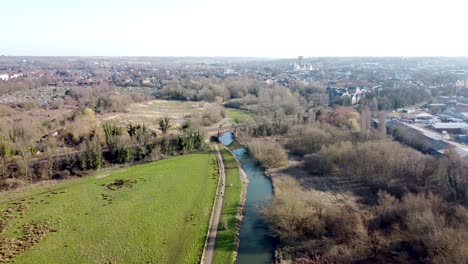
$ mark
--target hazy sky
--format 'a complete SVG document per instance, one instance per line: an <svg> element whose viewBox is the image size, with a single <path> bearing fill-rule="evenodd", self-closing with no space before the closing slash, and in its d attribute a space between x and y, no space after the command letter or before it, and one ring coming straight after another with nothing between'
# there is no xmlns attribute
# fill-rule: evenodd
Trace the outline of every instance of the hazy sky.
<svg viewBox="0 0 468 264"><path fill-rule="evenodd" d="M468 0L288 0L196 0L81 0L77 1L59 0L2 0L0 7L0 55L97 55L126 56L242 56L265 57L331 56L468 56Z"/></svg>

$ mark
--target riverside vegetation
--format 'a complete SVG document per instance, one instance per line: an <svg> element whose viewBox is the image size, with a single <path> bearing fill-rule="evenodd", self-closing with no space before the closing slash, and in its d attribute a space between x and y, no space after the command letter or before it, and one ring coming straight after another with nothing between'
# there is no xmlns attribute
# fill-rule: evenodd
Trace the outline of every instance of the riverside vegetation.
<svg viewBox="0 0 468 264"><path fill-rule="evenodd" d="M241 203L241 193L242 187L237 160L234 157L229 151L224 148L220 148L226 172L226 182L223 205L215 243L215 250L213 258L213 263L234 263L237 251L237 246L239 234L239 230L240 222L239 215L242 214L241 209L242 208Z"/></svg>
<svg viewBox="0 0 468 264"><path fill-rule="evenodd" d="M241 137L255 137L245 140L254 158L268 168L273 178L275 193L271 208L265 208L264 213L271 223L273 233L279 240L279 257L284 260L291 260L295 263L376 263L389 262L412 263L466 263L468 259L468 212L466 208L468 200L468 159L459 157L455 151L448 151L440 157L429 156L389 139L384 129L366 126L365 115L360 115L352 109L340 109L318 118L315 122L304 124L300 122L280 124L276 123L262 124L239 133ZM290 155L289 165L284 167L284 152L286 148ZM276 158L266 159L256 153L268 153ZM267 144L258 144L263 136L270 136ZM283 146L273 142L279 138Z"/></svg>

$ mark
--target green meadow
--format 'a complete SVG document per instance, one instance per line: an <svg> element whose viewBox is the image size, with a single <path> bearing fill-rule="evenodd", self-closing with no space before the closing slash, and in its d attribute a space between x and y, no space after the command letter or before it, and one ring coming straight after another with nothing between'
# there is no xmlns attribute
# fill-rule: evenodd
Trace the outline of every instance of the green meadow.
<svg viewBox="0 0 468 264"><path fill-rule="evenodd" d="M231 108L225 108L225 110L227 114L234 122L235 123L239 123L246 120L252 120L254 116L254 114L253 113L246 110L242 110Z"/></svg>
<svg viewBox="0 0 468 264"><path fill-rule="evenodd" d="M206 235L218 177L215 153L204 153L187 155L131 167L102 171L92 176L84 178L35 187L28 190L9 192L0 195L1 223L0 241L3 245L0 253L4 256L12 250L16 252L11 260L17 263L199 263Z"/></svg>
<svg viewBox="0 0 468 264"><path fill-rule="evenodd" d="M217 237L215 243L215 249L213 259L213 263L217 264L226 263L234 263L234 258L236 251L236 245L235 243L239 235L236 217L237 213L241 210L241 196L240 198L242 187L237 162L231 153L221 146L220 149L223 159L226 172L226 185L223 204L220 221L218 228Z"/></svg>

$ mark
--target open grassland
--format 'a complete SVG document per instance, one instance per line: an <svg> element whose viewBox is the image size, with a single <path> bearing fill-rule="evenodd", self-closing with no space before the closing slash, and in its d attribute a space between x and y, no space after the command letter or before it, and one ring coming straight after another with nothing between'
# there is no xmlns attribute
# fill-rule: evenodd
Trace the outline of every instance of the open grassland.
<svg viewBox="0 0 468 264"><path fill-rule="evenodd" d="M212 104L205 102L178 101L160 100L153 100L146 102L132 104L126 107L124 113L113 113L107 114L102 117L103 121L115 121L122 125L126 125L130 123L139 124L144 124L156 131L159 129L158 124L158 120L163 117L168 117L172 119L173 129L177 129L189 117L197 113L200 113L209 108Z"/></svg>
<svg viewBox="0 0 468 264"><path fill-rule="evenodd" d="M225 108L227 115L232 119L232 123L239 123L243 121L252 120L254 116L255 115L251 112L245 110L241 110L232 108Z"/></svg>
<svg viewBox="0 0 468 264"><path fill-rule="evenodd" d="M207 230L218 177L215 153L202 153L182 156L147 164L101 172L89 177L45 186L40 186L27 190L5 193L0 196L1 219L0 224L0 255L13 254L15 263L198 263L201 256ZM9 258L1 257L0 263Z"/></svg>
<svg viewBox="0 0 468 264"><path fill-rule="evenodd" d="M220 263L234 263L236 250L236 243L239 233L236 216L241 209L241 193L242 187L237 162L230 152L224 148L220 148L224 163L226 172L226 185L220 222L218 228L217 237L215 243L215 249L213 259L213 263L217 264Z"/></svg>

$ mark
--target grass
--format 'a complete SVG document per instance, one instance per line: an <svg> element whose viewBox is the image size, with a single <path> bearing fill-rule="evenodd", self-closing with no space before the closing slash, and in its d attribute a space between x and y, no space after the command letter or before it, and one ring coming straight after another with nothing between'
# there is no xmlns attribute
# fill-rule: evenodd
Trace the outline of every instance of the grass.
<svg viewBox="0 0 468 264"><path fill-rule="evenodd" d="M149 105L150 109L147 110L151 111L162 110L166 109L167 110L171 110L181 112L196 112L196 111L201 109L201 108L198 104L198 103L182 101L159 101Z"/></svg>
<svg viewBox="0 0 468 264"><path fill-rule="evenodd" d="M201 113L211 106L213 104L204 102L184 101L152 100L154 101L150 101L132 104L126 107L124 112L114 113L109 113L101 116L101 121L113 121L123 126L126 126L131 123L136 124L145 124L146 126L154 131L159 131L158 123L159 119L166 116L174 120L172 129L168 132L176 134L181 123L180 121L187 118L189 116L193 116L197 113Z"/></svg>
<svg viewBox="0 0 468 264"><path fill-rule="evenodd" d="M237 123L242 122L242 121L252 119L254 116L255 115L251 112L245 110L241 110L232 108L225 108L225 110L228 116L232 118L236 124Z"/></svg>
<svg viewBox="0 0 468 264"><path fill-rule="evenodd" d="M236 216L241 207L241 198L240 196L242 187L237 162L230 152L220 146L220 149L224 162L226 173L226 185L220 222L218 228L217 237L215 243L215 249L213 259L213 263L217 264L220 263L234 263L234 259L236 251L236 241L239 236Z"/></svg>
<svg viewBox="0 0 468 264"><path fill-rule="evenodd" d="M202 153L183 156L137 166L101 172L94 176L16 192L5 193L0 198L0 211L12 206L13 202L26 205L23 216L14 212L15 217L7 220L7 229L0 234L0 243L2 238L10 239L23 237L22 225L38 221L46 223L54 228L57 232L50 232L29 250L22 253L13 259L18 263L198 263L201 256L208 226L212 204L215 195L217 179L216 157L214 153Z"/></svg>

